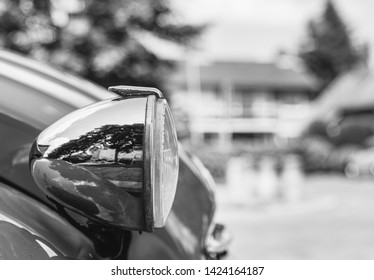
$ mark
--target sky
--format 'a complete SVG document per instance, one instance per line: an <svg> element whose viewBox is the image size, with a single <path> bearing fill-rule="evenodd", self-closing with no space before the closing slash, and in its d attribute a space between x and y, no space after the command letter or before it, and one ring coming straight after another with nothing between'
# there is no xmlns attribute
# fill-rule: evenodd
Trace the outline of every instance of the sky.
<svg viewBox="0 0 374 280"><path fill-rule="evenodd" d="M210 59L256 61L273 61L280 49L292 53L296 53L298 47L305 36L307 22L321 15L326 0L171 0L178 17L189 23L196 24L208 24L208 29L198 43L199 57ZM371 65L374 65L374 33L373 29L374 25L374 0L334 0L338 11L352 32L353 38L356 42L368 42L372 50Z"/></svg>

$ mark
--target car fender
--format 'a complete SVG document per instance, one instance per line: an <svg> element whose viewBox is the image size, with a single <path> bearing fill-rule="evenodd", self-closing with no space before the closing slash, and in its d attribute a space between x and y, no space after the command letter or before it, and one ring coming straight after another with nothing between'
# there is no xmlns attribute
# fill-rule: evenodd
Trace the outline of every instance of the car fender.
<svg viewBox="0 0 374 280"><path fill-rule="evenodd" d="M92 242L65 220L56 213L36 200L0 182L0 259L90 259L97 258Z"/></svg>
<svg viewBox="0 0 374 280"><path fill-rule="evenodd" d="M164 228L158 229L152 233L144 233L132 232L132 236L129 248L128 255L128 259L199 259L204 258L205 246L206 239L212 222L216 205L215 204L214 194L204 180L199 169L191 159L181 146L179 147L180 162L179 175L175 199L172 208Z"/></svg>

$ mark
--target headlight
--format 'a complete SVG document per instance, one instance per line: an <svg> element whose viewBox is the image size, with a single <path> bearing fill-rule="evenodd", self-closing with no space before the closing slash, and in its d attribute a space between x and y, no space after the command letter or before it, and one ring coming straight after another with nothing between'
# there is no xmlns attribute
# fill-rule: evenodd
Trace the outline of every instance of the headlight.
<svg viewBox="0 0 374 280"><path fill-rule="evenodd" d="M103 101L75 111L56 122L41 133L35 142L30 154L30 165L33 177L37 185L55 202L95 221L126 229L152 231L157 227L164 226L173 203L177 185L179 162L176 133L173 119L166 101L157 89L119 86L109 88L123 97Z"/></svg>
<svg viewBox="0 0 374 280"><path fill-rule="evenodd" d="M146 185L153 185L158 187L153 187L148 199L152 201L152 209L147 210L153 214L155 227L161 227L165 225L167 217L171 209L173 203L176 190L179 168L178 145L174 121L167 102L163 99L157 99L153 96L148 97L146 124L146 135L149 133L150 140L147 146L145 156L146 160L145 164L149 164Z"/></svg>

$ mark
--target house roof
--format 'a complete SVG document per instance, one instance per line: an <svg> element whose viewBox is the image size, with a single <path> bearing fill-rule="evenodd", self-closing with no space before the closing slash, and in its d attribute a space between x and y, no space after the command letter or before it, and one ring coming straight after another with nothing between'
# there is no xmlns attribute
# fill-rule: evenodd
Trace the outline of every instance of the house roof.
<svg viewBox="0 0 374 280"><path fill-rule="evenodd" d="M300 89L314 91L316 87L316 82L309 75L290 69L282 68L273 63L236 62L224 62L216 62L206 65L200 65L199 72L202 86L219 84L226 81L238 87L259 89L258 88L281 90ZM186 81L186 66L181 68L176 77L177 82L182 83Z"/></svg>
<svg viewBox="0 0 374 280"><path fill-rule="evenodd" d="M360 108L365 109L369 107L374 107L374 72L369 70L366 66L361 66L341 75L332 82L320 95L313 105L314 108L313 119L318 119L327 120L335 116L339 112L345 110L359 110Z"/></svg>

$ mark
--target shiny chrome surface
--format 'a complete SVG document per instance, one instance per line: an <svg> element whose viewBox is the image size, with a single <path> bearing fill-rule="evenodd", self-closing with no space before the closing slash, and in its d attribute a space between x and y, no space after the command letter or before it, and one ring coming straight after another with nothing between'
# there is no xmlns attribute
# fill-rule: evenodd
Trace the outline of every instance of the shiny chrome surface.
<svg viewBox="0 0 374 280"><path fill-rule="evenodd" d="M221 224L215 224L213 230L213 231L210 236L207 240L206 247L206 252L207 256L211 259L219 259L227 254L229 246L233 238L231 233L227 230L225 226Z"/></svg>
<svg viewBox="0 0 374 280"><path fill-rule="evenodd" d="M99 222L126 229L146 231L153 231L155 227L164 227L173 202L177 183L179 158L175 128L166 100L157 99L157 95L147 93L139 94L99 102L69 114L49 127L41 133L32 147L31 156L31 171L35 182L44 192L56 202L82 215Z"/></svg>
<svg viewBox="0 0 374 280"><path fill-rule="evenodd" d="M108 90L117 94L123 97L136 96L145 96L154 95L158 98L163 98L163 94L158 89L149 87L143 87L125 86L122 85L118 86L113 86L108 88Z"/></svg>
<svg viewBox="0 0 374 280"><path fill-rule="evenodd" d="M97 258L92 242L65 220L47 207L25 195L1 183L0 184L0 259L82 259L86 259Z"/></svg>
<svg viewBox="0 0 374 280"><path fill-rule="evenodd" d="M147 97L137 98L119 98L103 101L73 112L55 123L41 133L34 144L31 153L31 172L36 183L50 197L58 203L78 213L97 221L128 229L146 230L146 218L144 210L143 173L144 132Z"/></svg>

